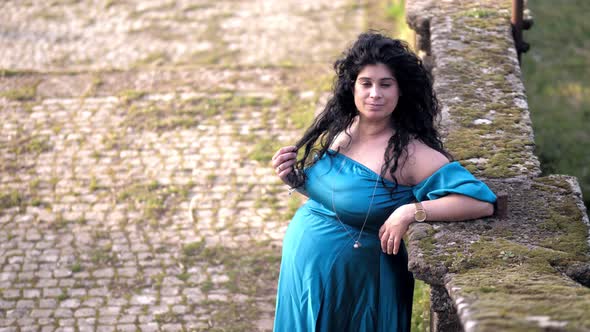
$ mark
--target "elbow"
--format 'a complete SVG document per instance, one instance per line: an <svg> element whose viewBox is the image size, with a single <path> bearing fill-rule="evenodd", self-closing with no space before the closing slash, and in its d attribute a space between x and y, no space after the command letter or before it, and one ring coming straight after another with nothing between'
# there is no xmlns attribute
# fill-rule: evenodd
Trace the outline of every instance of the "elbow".
<svg viewBox="0 0 590 332"><path fill-rule="evenodd" d="M491 216L493 215L495 211L494 210L494 205L491 203L485 202L484 204L483 211L482 210L483 214L482 216L485 217Z"/></svg>

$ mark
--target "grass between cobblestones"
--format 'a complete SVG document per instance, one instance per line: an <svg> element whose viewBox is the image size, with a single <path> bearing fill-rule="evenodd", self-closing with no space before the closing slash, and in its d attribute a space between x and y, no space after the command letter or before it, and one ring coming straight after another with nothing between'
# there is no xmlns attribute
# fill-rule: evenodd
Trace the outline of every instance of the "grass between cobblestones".
<svg viewBox="0 0 590 332"><path fill-rule="evenodd" d="M24 86L14 89L2 92L0 95L2 97L4 97L10 100L19 101L25 101L34 99L36 95L37 84L28 86Z"/></svg>
<svg viewBox="0 0 590 332"><path fill-rule="evenodd" d="M0 236L1 241L15 250L0 267L4 270L18 262L38 265L17 248L29 235L28 229L37 225L39 233L32 233L32 241L50 249L58 243L44 238L60 239L60 245L70 253L66 258L58 258L63 266L57 278L33 278L19 285L25 289L36 289L44 284L55 285L56 290L47 298L56 300L59 306L79 305L80 310L92 310L83 304L96 299L87 292L102 286L115 303L121 303L120 314L112 317L112 322L137 324L146 319L162 326L178 324L194 331L232 331L255 330L268 325L274 306L274 296L281 251L269 241L243 240L238 248L228 248L216 243L194 242L176 251L158 239L158 235L189 230L198 239L222 236L255 238L260 231L247 225L215 224L226 208L222 203L223 197L231 197L227 202L237 205L254 202L236 210L239 216L252 208L264 223L289 220L303 200L298 195L285 202L276 198L285 191L275 183L261 184L256 179L251 183L233 172L229 174L220 173L218 167L201 168L194 181L163 183L157 173L151 172L145 163L159 166L167 160L157 149L165 140L140 145L135 133L152 133L175 141L182 137L171 133L183 129L193 130L201 126L215 130L226 128L226 137L242 147L233 150L240 165L264 169L278 143L287 145L289 138L275 133L297 130L310 120L320 95L316 85L303 103L296 103L303 88L261 96L226 92L209 97L202 97L162 99L151 91L125 90L118 94L118 107L108 112L117 118L100 136L85 135L74 122L53 117L32 130L23 122L10 119L17 129L19 140L11 140L2 152L3 156L14 155L16 160L13 168L3 167L4 174L13 177L12 185L24 178L18 190L0 187L0 226L2 230L33 211L31 225L21 224ZM233 188L220 196L214 195L195 210L196 224L188 227L179 222L191 195L205 193L223 184ZM178 174L186 171L185 159L191 158L191 153L183 153L173 165ZM130 177L124 175L133 168L129 161L143 159L139 166L147 170ZM57 104L53 106L63 117L74 116L69 106ZM50 107L40 103L31 114L50 114ZM97 83L97 88L79 98L90 101L103 86ZM142 149L148 149L157 163L141 157ZM175 300L165 294L172 286L179 289ZM209 148L221 151L224 143L213 142ZM100 107L88 113L91 119L102 112ZM2 301L13 301L10 294L2 292ZM32 160L31 168L23 168L22 160ZM39 172L44 163L53 171ZM289 120L289 112L297 114L296 121ZM63 318L49 318L58 325ZM129 242L139 247L130 252ZM17 101L17 107L25 107L26 102ZM79 169L79 160L88 166ZM157 314L152 312L152 306L159 307ZM96 74L103 80L107 74ZM247 123L247 131L239 123ZM148 299L149 305L139 305ZM203 216L202 211L212 214ZM76 309L65 309L73 313Z"/></svg>
<svg viewBox="0 0 590 332"><path fill-rule="evenodd" d="M229 330L242 331L255 329L255 322L261 313L258 308L259 302L264 302L269 306L274 306L274 290L268 288L268 284L274 284L278 278L280 259L280 252L264 243L251 243L244 247L237 249L229 249L221 246L207 247L204 242L193 242L184 246L181 261L185 274L193 266L206 265L207 269L215 272L207 275L207 281L200 288L207 296L207 300L201 303L209 310L216 323L209 327L222 331ZM215 290L220 288L227 289L229 293L229 301L216 300ZM215 275L225 276L225 278L219 278Z"/></svg>
<svg viewBox="0 0 590 332"><path fill-rule="evenodd" d="M14 207L23 207L24 199L21 193L17 191L11 191L7 193L0 193L0 212L5 209L8 209Z"/></svg>

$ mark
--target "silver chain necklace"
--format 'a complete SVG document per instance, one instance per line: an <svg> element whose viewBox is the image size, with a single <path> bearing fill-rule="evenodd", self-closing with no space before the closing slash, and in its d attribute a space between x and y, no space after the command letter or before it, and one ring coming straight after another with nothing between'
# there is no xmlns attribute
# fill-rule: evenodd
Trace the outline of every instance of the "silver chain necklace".
<svg viewBox="0 0 590 332"><path fill-rule="evenodd" d="M376 190L378 184L380 179L380 175L378 175L375 184L368 209L363 223L360 231L356 240L354 237L338 216L335 206L334 198L335 186L335 181L332 182L332 205L334 213L337 219L341 225L347 233L350 238L354 241L353 248L357 249L362 246L360 240L369 215L371 210ZM340 173L345 164L345 161L342 161L342 164L335 177L337 177Z"/></svg>

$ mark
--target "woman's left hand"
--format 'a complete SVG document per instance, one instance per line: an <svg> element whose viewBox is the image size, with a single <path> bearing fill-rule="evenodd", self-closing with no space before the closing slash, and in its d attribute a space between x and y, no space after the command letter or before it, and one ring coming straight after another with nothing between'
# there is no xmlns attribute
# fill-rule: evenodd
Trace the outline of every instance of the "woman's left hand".
<svg viewBox="0 0 590 332"><path fill-rule="evenodd" d="M414 207L410 203L399 207L395 210L381 227L379 231L379 235L382 251L390 255L392 254L396 255L398 253L401 242L404 235L408 229L409 225L414 221Z"/></svg>

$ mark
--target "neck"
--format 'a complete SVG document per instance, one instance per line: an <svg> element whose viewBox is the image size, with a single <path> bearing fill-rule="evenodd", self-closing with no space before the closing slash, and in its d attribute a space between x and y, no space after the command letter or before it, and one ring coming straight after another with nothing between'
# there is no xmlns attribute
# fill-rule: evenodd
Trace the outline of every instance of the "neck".
<svg viewBox="0 0 590 332"><path fill-rule="evenodd" d="M389 121L381 121L377 122L363 121L362 119L358 119L357 126L357 133L360 139L373 139L385 135L391 136L392 130L391 126L389 125Z"/></svg>

